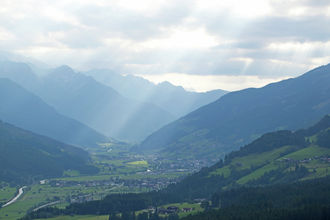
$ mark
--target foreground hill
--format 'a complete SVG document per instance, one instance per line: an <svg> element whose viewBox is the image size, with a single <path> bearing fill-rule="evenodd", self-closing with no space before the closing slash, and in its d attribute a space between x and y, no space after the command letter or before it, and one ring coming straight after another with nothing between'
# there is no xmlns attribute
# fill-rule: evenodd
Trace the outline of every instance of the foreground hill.
<svg viewBox="0 0 330 220"><path fill-rule="evenodd" d="M48 105L41 99L12 81L8 79L0 78L0 120L13 124L24 129L56 139L63 142L81 146L90 147L97 146L97 142L103 142L107 140L107 138L94 130L77 121L59 114L55 109Z"/></svg>
<svg viewBox="0 0 330 220"><path fill-rule="evenodd" d="M304 180L313 179L330 175L330 116L327 115L315 125L307 129L294 132L283 130L265 134L251 143L227 155L224 161L221 161L211 167L202 169L201 171L186 178L178 184L169 187L167 190L172 193L177 194L183 199L203 198L208 197L217 191L244 186L268 185L280 183L287 183Z"/></svg>
<svg viewBox="0 0 330 220"><path fill-rule="evenodd" d="M144 102L152 103L172 114L177 118L187 114L200 107L215 101L227 92L223 90L215 90L207 92L193 92L187 91L180 86L175 86L167 82L164 82L156 85L140 77L130 75L124 76L113 72L109 70L92 70L84 73L91 76L97 80L108 85L126 97Z"/></svg>
<svg viewBox="0 0 330 220"><path fill-rule="evenodd" d="M217 220L222 219L231 220L235 220L239 219L244 220L253 220L257 219L262 220L288 220L297 219L301 220L330 219L330 178L327 177L309 181L300 182L292 184L283 184L265 187L252 187L250 188L244 187L228 191L218 193L213 195L212 204L208 211L184 218L184 220Z"/></svg>
<svg viewBox="0 0 330 220"><path fill-rule="evenodd" d="M137 148L145 153L151 150L161 152L164 157L181 158L214 158L236 149L240 146L250 142L264 133L276 130L287 129L296 129L309 126L319 118L330 112L330 65L325 65L315 69L299 77L282 81L277 83L270 84L262 88L256 89L252 88L226 94L216 101L199 109L176 121L162 128L151 135Z"/></svg>
<svg viewBox="0 0 330 220"><path fill-rule="evenodd" d="M47 137L35 134L0 121L0 181L10 182L15 184L30 183L31 181L45 178L61 176L65 170L76 170L82 173L92 173L97 172L97 168L88 165L89 157L88 153L80 149L54 140Z"/></svg>

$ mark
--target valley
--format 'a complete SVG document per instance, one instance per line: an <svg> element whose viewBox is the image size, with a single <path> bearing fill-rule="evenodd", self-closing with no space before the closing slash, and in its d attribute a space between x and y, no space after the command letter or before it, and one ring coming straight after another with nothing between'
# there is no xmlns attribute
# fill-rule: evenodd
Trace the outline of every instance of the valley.
<svg viewBox="0 0 330 220"><path fill-rule="evenodd" d="M179 164L175 166L168 161L161 161L151 155L146 156L134 154L130 152L131 145L123 143L103 143L97 150L93 148L90 151L92 159L92 164L99 169L98 173L91 175L81 174L76 170L66 170L62 177L45 179L40 180L26 187L23 194L14 202L0 209L0 219L16 219L24 216L26 212L32 211L51 206L60 207L64 207L72 203L81 203L95 200L99 200L110 194L121 193L138 193L164 189L167 185L175 183L191 172L189 167L191 164ZM18 193L16 188L4 183L0 193L0 203L5 203L13 198ZM195 170L199 169L197 162Z"/></svg>
<svg viewBox="0 0 330 220"><path fill-rule="evenodd" d="M291 184L325 178L330 175L330 148L323 144L329 142L330 115L327 115L314 125L306 129L301 129L293 132L285 130L267 133L254 141L229 154L222 160L210 167L206 167L192 174L179 172L183 169L174 169L170 166L167 170L149 160L152 156L146 157L142 155L131 154L129 146L123 145L118 146L109 144L103 145L102 150L92 152L92 157L99 169L99 174L94 176L81 176L71 171L71 176L48 180L43 186L38 185L31 194L36 194L36 190L41 191L45 191L48 196L53 196L53 200L45 199L49 202L61 200L65 202L54 205L51 210L43 209L37 210L33 213L40 217L44 215L55 216L59 214L69 217L71 215L104 215L109 213L123 220L120 216L129 213L133 213L137 216L150 216L152 212L165 219L177 214L180 218L188 217L189 214L197 214L205 209L212 210L217 210L220 202L226 204L227 201L217 197L217 193L228 193L232 191L258 186L267 187L279 187L284 184ZM117 170L109 176L109 170ZM157 167L163 169L157 174ZM70 176L70 171L65 174ZM61 198L55 198L55 194ZM121 155L120 160L117 155Z"/></svg>
<svg viewBox="0 0 330 220"><path fill-rule="evenodd" d="M330 220L330 0L202 0L183 1L165 0L103 0L99 1L87 0L2 0L0 8L0 220Z"/></svg>
<svg viewBox="0 0 330 220"><path fill-rule="evenodd" d="M322 195L317 185L328 186L330 163L330 64L318 67L298 77L272 83L260 88L251 88L227 93L223 89L202 93L187 91L180 87L165 83L155 85L140 78L115 75L108 71L79 72L68 66L47 69L44 73L37 75L29 64L7 61L0 64L0 218L9 220L54 219L168 220L203 218L207 216L247 216L251 219L256 219L255 212L266 220L271 209L284 219L297 211L320 215L330 210L330 191L321 187L326 192ZM279 193L285 186L292 190L287 194ZM299 189L310 186L315 188L306 189L300 197ZM103 74L113 74L103 83ZM289 205L284 207L281 202L287 200ZM238 207L242 212L236 213L233 207ZM95 80L92 74L101 74ZM130 83L138 82L130 89Z"/></svg>

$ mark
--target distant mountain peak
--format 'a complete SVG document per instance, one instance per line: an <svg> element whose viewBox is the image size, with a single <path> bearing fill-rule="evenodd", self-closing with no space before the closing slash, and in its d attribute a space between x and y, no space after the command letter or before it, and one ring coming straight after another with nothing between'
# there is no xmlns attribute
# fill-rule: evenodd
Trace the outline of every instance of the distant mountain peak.
<svg viewBox="0 0 330 220"><path fill-rule="evenodd" d="M32 73L32 71L29 65L25 63L19 62L10 61L4 60L6 61L0 61L0 70L6 72L18 73L19 72L27 72Z"/></svg>
<svg viewBox="0 0 330 220"><path fill-rule="evenodd" d="M24 129L26 129L39 134L45 135L64 142L82 146L96 147L98 142L107 141L106 137L87 126L75 120L59 114L53 107L47 104L40 98L19 85L17 83L5 78L0 78L0 99L1 103L0 108L0 116L1 120L8 122Z"/></svg>
<svg viewBox="0 0 330 220"><path fill-rule="evenodd" d="M275 83L269 84L261 88L251 88L233 92L227 94L212 103L202 107L183 117L167 125L155 132L142 142L139 148L145 151L152 150L157 151L164 156L168 155L185 157L185 155L194 156L199 159L214 157L220 157L225 152L229 152L236 149L240 146L252 141L264 133L280 130L287 129L293 130L302 127L307 127L324 115L330 113L330 64L314 69L298 77L285 80Z"/></svg>
<svg viewBox="0 0 330 220"><path fill-rule="evenodd" d="M67 65L63 65L61 66L60 66L56 68L51 72L54 73L70 73L72 74L76 72L69 66Z"/></svg>

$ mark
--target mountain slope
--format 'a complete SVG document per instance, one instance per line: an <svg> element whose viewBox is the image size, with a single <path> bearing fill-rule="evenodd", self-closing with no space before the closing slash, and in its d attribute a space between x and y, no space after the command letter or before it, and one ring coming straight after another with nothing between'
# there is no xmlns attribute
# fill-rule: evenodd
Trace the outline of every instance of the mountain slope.
<svg viewBox="0 0 330 220"><path fill-rule="evenodd" d="M13 124L24 129L56 139L64 142L87 147L97 146L97 142L103 142L107 140L107 138L79 122L59 114L51 107L44 102L39 98L8 79L0 78L0 120Z"/></svg>
<svg viewBox="0 0 330 220"><path fill-rule="evenodd" d="M244 220L256 220L254 219L267 220L288 220L297 219L302 220L325 219L330 219L330 178L326 177L309 181L287 184L282 184L264 187L243 187L236 189L217 193L212 196L212 205L214 209L209 209L195 215L185 217L183 220L217 220L222 219L231 220L235 220L239 219Z"/></svg>
<svg viewBox="0 0 330 220"><path fill-rule="evenodd" d="M143 151L162 151L164 156L180 157L183 158L187 155L193 155L194 158L201 158L218 157L237 148L242 145L247 143L264 133L271 131L283 129L295 129L309 126L313 121L330 112L330 65L326 65L315 69L299 77L282 81L277 83L270 84L262 88L256 89L252 88L226 94L216 101L195 111L180 119L160 129L148 137L138 148Z"/></svg>
<svg viewBox="0 0 330 220"><path fill-rule="evenodd" d="M38 78L33 72L29 65L24 63L8 61L0 61L0 77L3 78L7 78L17 83L25 88L31 88L38 82Z"/></svg>
<svg viewBox="0 0 330 220"><path fill-rule="evenodd" d="M125 140L133 141L137 141L141 140L162 126L174 119L169 113L152 104L139 102L125 98L111 88L96 81L92 78L75 72L67 66L63 66L54 70L51 73L40 79L40 84L32 90L41 97L48 103L55 107L61 113L80 121L109 136Z"/></svg>
<svg viewBox="0 0 330 220"><path fill-rule="evenodd" d="M80 149L54 140L16 127L0 121L0 180L17 184L29 182L36 178L37 179L61 176L65 170L71 169L80 171L82 173L92 173L98 170L94 167L87 165L89 158L88 153Z"/></svg>
<svg viewBox="0 0 330 220"><path fill-rule="evenodd" d="M178 194L183 199L205 198L218 191L241 186L246 186L269 185L281 183L289 183L303 180L314 179L330 175L330 146L327 144L330 143L330 116L328 115L311 128L294 132L283 130L265 134L251 143L243 147L239 150L233 152L226 156L225 160L218 163L208 168L205 168L198 172L186 178L182 181L175 185L170 186L166 191L172 194Z"/></svg>
<svg viewBox="0 0 330 220"><path fill-rule="evenodd" d="M156 85L140 77L131 75L123 76L108 70L92 70L84 73L91 76L97 80L108 85L126 97L144 102L152 103L169 112L177 118L187 114L196 109L204 105L211 103L219 98L227 92L223 90L215 90L213 91L200 93L196 92L190 92L179 86L175 86L167 82L164 82Z"/></svg>

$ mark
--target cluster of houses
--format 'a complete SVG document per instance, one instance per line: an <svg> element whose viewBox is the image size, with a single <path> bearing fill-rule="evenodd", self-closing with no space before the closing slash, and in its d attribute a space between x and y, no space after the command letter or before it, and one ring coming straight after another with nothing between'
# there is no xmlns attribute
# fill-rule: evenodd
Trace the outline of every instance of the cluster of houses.
<svg viewBox="0 0 330 220"><path fill-rule="evenodd" d="M283 162L300 163L308 163L314 160L320 160L327 163L330 163L330 156L313 156L315 157L305 158L301 160L295 160L291 158L283 158L282 160Z"/></svg>
<svg viewBox="0 0 330 220"><path fill-rule="evenodd" d="M158 190L164 188L168 185L176 182L175 180L171 180L167 178L145 178L143 179L139 179L123 180L123 185L128 187L131 188L146 188L149 190Z"/></svg>
<svg viewBox="0 0 330 220"><path fill-rule="evenodd" d="M116 183L112 180L99 180L81 181L75 181L57 180L52 180L48 183L53 187L63 187L82 186L87 187L106 186L114 186L119 185ZM41 182L40 184L42 184Z"/></svg>
<svg viewBox="0 0 330 220"><path fill-rule="evenodd" d="M208 159L204 159L196 160L198 159L192 160L182 159L178 159L174 161L168 161L166 162L160 158L155 157L153 158L149 158L149 160L153 165L155 169L155 170L163 172L192 172L199 171L201 168L209 166L209 165L217 162L219 160L215 159L207 160Z"/></svg>
<svg viewBox="0 0 330 220"><path fill-rule="evenodd" d="M92 201L94 200L94 198L92 194L88 194L84 195L79 195L70 197L68 202L73 203L82 203Z"/></svg>
<svg viewBox="0 0 330 220"><path fill-rule="evenodd" d="M328 157L322 157L319 159L325 162L330 163L330 156L326 156Z"/></svg>
<svg viewBox="0 0 330 220"><path fill-rule="evenodd" d="M148 212L155 213L162 215L168 215L175 214L181 212L190 212L196 209L194 208L188 207L184 207L180 209L179 207L175 206L170 206L166 207L159 207L161 208L150 207L148 208Z"/></svg>
<svg viewBox="0 0 330 220"><path fill-rule="evenodd" d="M40 184L45 184L45 183L49 184L53 187L70 187L74 186L83 187L111 187L124 186L128 188L134 189L138 189L145 188L149 190L158 190L164 188L168 185L176 182L176 180L171 180L167 178L160 177L158 178L154 178L132 179L125 179L113 178L106 180L100 180L78 181L74 181L58 180L40 181Z"/></svg>

